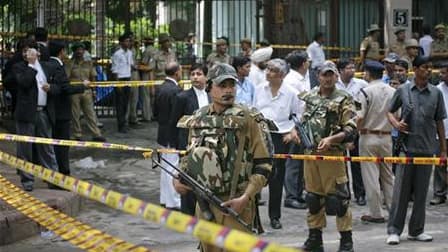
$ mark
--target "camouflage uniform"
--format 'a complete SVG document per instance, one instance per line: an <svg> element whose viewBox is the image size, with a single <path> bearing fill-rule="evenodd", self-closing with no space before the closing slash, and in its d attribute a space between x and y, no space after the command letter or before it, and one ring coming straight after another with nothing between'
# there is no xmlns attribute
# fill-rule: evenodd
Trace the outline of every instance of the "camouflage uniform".
<svg viewBox="0 0 448 252"><path fill-rule="evenodd" d="M162 50L160 50L155 54L150 66L153 71L155 80L163 80L166 76L165 71L165 67L168 63L173 62L177 62L177 59L175 54L171 49L167 52Z"/></svg>
<svg viewBox="0 0 448 252"><path fill-rule="evenodd" d="M246 223L253 225L256 213L255 196L266 184L272 167L272 149L268 127L260 113L254 110L250 110L244 106L235 104L220 114L214 111L213 105L202 107L191 116L185 116L180 119L177 126L183 128L189 128L189 139L188 154L182 159L181 168L203 185L209 188L223 201L239 197L245 192L250 198L249 203L240 215ZM210 206L217 223L244 231L248 231L231 217L225 215L214 207ZM201 244L202 251L224 251L213 246ZM199 218L203 218L201 210L197 205L196 213ZM234 177L234 172L239 169L239 175ZM244 146L239 143L245 139ZM233 188L235 194L231 196ZM233 181L238 181L234 185ZM242 148L241 153L238 151Z"/></svg>
<svg viewBox="0 0 448 252"><path fill-rule="evenodd" d="M320 209L316 214L312 214L310 209L307 218L308 225L310 229L321 229L326 226L325 209L325 204L329 195L333 195L341 199L343 204L347 207L344 215L336 217L337 228L339 232L352 230L352 216L351 211L348 205L350 196L348 191L347 184L348 180L344 162L322 161L317 161L305 160L305 166L304 173L306 192L320 196ZM309 92L304 92L299 94L299 98L306 102L306 108L302 120L316 146L324 138L338 133L343 131L351 135L356 130L356 126L353 120L354 112L354 104L350 95L343 91L335 89L329 97L320 97L319 88L317 87ZM313 150L307 153L312 154L335 156L343 156L343 152L345 148L344 144L334 144L330 150L317 153Z"/></svg>
<svg viewBox="0 0 448 252"><path fill-rule="evenodd" d="M217 62L229 64L231 64L231 56L228 54L227 53L223 55L217 54L219 53L214 52L209 55L208 56L206 60L207 64L207 65L210 69L214 63Z"/></svg>
<svg viewBox="0 0 448 252"><path fill-rule="evenodd" d="M396 42L391 43L390 48L389 48L387 53L385 54L387 55L392 52L396 53L397 54L401 57L405 55L406 53L406 47L405 42L398 41L394 41Z"/></svg>
<svg viewBox="0 0 448 252"><path fill-rule="evenodd" d="M378 60L382 59L381 58L380 51L380 46L378 41L372 40L374 39L370 36L369 36L365 38L364 39L361 43L360 47L360 51L365 51L365 59Z"/></svg>

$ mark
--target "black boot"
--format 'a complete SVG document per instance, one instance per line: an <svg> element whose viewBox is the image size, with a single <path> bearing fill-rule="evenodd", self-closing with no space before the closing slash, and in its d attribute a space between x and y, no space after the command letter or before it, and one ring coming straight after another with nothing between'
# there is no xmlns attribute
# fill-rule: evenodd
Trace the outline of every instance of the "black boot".
<svg viewBox="0 0 448 252"><path fill-rule="evenodd" d="M344 232L340 232L341 236L339 249L338 252L352 252L354 251L353 247L352 232L350 231L342 231Z"/></svg>
<svg viewBox="0 0 448 252"><path fill-rule="evenodd" d="M305 242L301 249L308 252L323 252L324 250L322 238L322 231L319 229L310 229L309 232L309 236L307 240Z"/></svg>

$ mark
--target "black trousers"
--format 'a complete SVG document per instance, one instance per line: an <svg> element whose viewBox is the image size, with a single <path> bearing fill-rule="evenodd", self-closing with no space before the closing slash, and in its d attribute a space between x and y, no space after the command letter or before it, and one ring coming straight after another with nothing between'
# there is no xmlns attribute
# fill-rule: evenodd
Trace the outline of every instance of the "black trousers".
<svg viewBox="0 0 448 252"><path fill-rule="evenodd" d="M186 194L185 195L181 195L181 212L192 216L195 216L196 201L196 197L194 193L190 191Z"/></svg>
<svg viewBox="0 0 448 252"><path fill-rule="evenodd" d="M355 196L355 200L361 197L365 197L365 190L362 178L360 162L351 162L352 183L353 191ZM359 139L356 139L355 143L355 147L354 149L350 151L350 156L359 156Z"/></svg>
<svg viewBox="0 0 448 252"><path fill-rule="evenodd" d="M59 168L59 172L65 175L70 175L69 158L69 146L66 146L54 145L54 150L56 158L57 163ZM53 138L56 139L61 139L70 140L70 120L57 120L53 130Z"/></svg>
<svg viewBox="0 0 448 252"><path fill-rule="evenodd" d="M130 92L130 87L116 87L114 88L115 94L115 100L116 114L118 126L118 130L122 130L126 125L126 116L128 107ZM128 81L131 79L129 78L119 78L118 81Z"/></svg>
<svg viewBox="0 0 448 252"><path fill-rule="evenodd" d="M271 178L269 182L269 197L268 210L270 219L280 219L281 215L281 206L283 187L285 175L285 167L286 159L274 159ZM274 146L275 153L288 153L290 148L290 144L284 144L282 139L284 135L276 133L271 133L271 135Z"/></svg>

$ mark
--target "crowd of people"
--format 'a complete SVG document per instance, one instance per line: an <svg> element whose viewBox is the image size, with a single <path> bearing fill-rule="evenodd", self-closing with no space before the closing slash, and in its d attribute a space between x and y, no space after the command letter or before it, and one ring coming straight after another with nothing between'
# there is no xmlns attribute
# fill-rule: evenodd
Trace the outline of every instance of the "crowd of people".
<svg viewBox="0 0 448 252"><path fill-rule="evenodd" d="M373 223L387 223L388 244L398 244L403 230L409 201L425 202L432 170L429 166L409 164L403 165L282 159L270 159L272 153L368 156L446 157L448 93L448 41L445 37L445 25L434 26L434 39L426 26L421 41L406 38L404 29L395 30L396 40L387 48L385 58L381 55L379 45L380 27L372 23L360 45L361 62L343 58L334 63L326 59L323 47L325 35L318 32L306 50L294 50L283 58L272 58L274 50L266 41L253 51L250 38L241 40L241 53L233 57L227 53L229 43L226 37L217 38L215 50L202 62L194 62L188 70L192 88L184 90L179 85L183 70L171 48L172 38L163 32L158 38L159 48L155 48L153 38L146 38L144 51L136 45L134 35L128 32L119 37L119 46L111 56L111 71L115 80L163 80L162 86L114 87L114 101L118 132L126 133L133 128L143 128L145 123L155 119L158 123L157 147L187 150L187 156L180 159L178 154L161 153L162 165L173 172L171 165L182 167L215 188L225 205L240 213L250 225L259 218L256 205L264 203L259 194L264 184L269 186L268 213L272 229L281 229L282 199L284 207L308 211L309 236L303 246L305 251L323 251L322 229L326 226L325 215L336 215L337 228L341 235L340 251L353 251L352 222L348 168L352 173L354 201L360 206L369 205L361 221ZM3 85L12 95L17 134L41 137L84 140L80 120L83 114L94 141L104 141L95 113L91 85L97 74L85 44L77 42L71 44L72 57L67 57L67 45L60 41L48 41L45 29L38 27L33 35L20 41L16 53L3 70ZM196 195L181 181L162 170L160 181L160 205L200 217L205 209L197 208ZM68 147L17 142L18 157L70 175ZM433 238L425 232L425 204L413 204L407 239L430 242ZM446 202L447 182L446 167L436 167L434 174L434 196L429 204L436 205ZM238 223L225 221L230 217L218 213L219 209L211 208L217 222L241 229ZM25 190L33 191L33 176L21 171L21 181ZM440 69L440 83L436 86L429 83L433 65ZM364 71L363 79L354 77L357 67ZM142 107L141 120L137 115L137 103ZM203 245L203 251L214 251L211 247ZM302 143L306 137L310 142L309 147ZM82 85L70 85L74 80Z"/></svg>

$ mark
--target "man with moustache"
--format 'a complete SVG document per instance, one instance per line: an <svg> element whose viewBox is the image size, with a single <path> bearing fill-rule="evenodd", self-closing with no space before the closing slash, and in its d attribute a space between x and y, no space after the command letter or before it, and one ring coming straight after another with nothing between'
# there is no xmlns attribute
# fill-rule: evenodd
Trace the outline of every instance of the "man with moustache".
<svg viewBox="0 0 448 252"><path fill-rule="evenodd" d="M232 66L222 63L216 63L208 72L208 89L213 103L201 108L190 117L184 117L179 121L178 126L189 129L189 152L184 158L181 168L198 180L205 174L216 174L216 176L206 176L202 183L214 192L218 198L224 201L223 205L236 211L245 222L251 225L254 223L256 213L255 196L266 184L271 170L272 151L268 144L267 124L261 114L255 111L250 111L244 106L235 103L237 75L235 70ZM212 205L210 205L216 223L244 231L249 231L232 217L224 214ZM201 242L201 251L207 252L224 250ZM178 192L183 194L190 189L176 179L174 183ZM204 218L202 209L197 208L197 216ZM210 154L212 158L204 160L204 153ZM221 181L224 183L218 185L215 181ZM222 158L213 158L223 154Z"/></svg>
<svg viewBox="0 0 448 252"><path fill-rule="evenodd" d="M400 156L413 157L432 157L436 151L437 141L440 147L440 158L446 158L446 150L445 131L443 121L446 117L446 112L442 92L436 87L428 83L432 69L432 65L428 58L417 56L412 63L415 77L411 82L398 87L389 105L387 116L392 126L407 136L402 140L407 149L401 148ZM396 170L392 201L387 228L388 237L386 243L390 245L396 245L400 243L400 236L404 228L409 201L413 194L414 200L411 217L408 226L408 240L427 242L433 241L432 236L424 232L425 224L425 205L432 170L430 166L415 164L399 164ZM400 107L402 116L408 110L409 117L397 119L395 113Z"/></svg>
<svg viewBox="0 0 448 252"><path fill-rule="evenodd" d="M210 102L210 98L205 90L207 79L208 68L204 64L194 63L190 69L190 79L192 83L192 87L190 89L180 92L176 96L171 114L171 124L175 126L181 117L187 115L191 115L198 109L208 105ZM186 214L193 215L195 214L196 199L194 193L189 192L181 196L181 211ZM176 137L174 144L175 148L179 150L184 150L187 148L188 140L188 130L186 129L174 127L175 131L173 133Z"/></svg>
<svg viewBox="0 0 448 252"><path fill-rule="evenodd" d="M315 147L310 150L306 150L306 154L311 154L327 156L344 156L345 143L351 142L356 134L356 125L353 119L355 114L353 100L349 94L335 87L338 80L338 71L335 64L330 61L326 61L319 70L319 88L315 88L310 91L299 94L299 98L307 104L302 117L302 122ZM307 194L306 199L308 206L307 222L309 229L309 236L301 249L308 251L323 251L322 230L326 225L326 215L336 215L336 224L341 236L338 252L353 252L352 227L352 215L349 203L348 178L343 161L304 160L304 175Z"/></svg>

